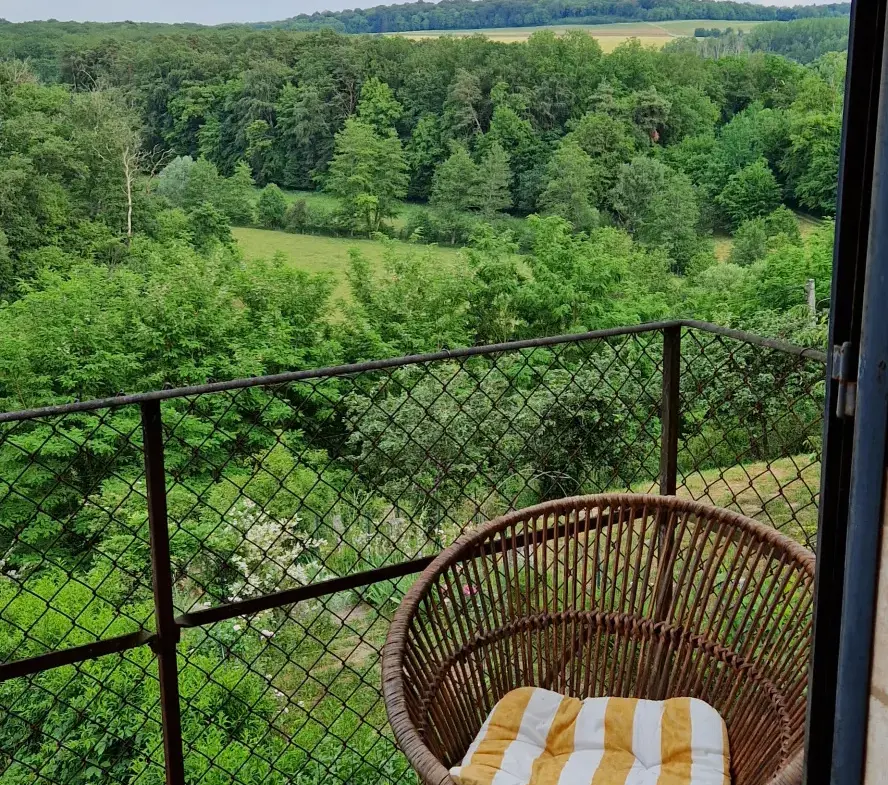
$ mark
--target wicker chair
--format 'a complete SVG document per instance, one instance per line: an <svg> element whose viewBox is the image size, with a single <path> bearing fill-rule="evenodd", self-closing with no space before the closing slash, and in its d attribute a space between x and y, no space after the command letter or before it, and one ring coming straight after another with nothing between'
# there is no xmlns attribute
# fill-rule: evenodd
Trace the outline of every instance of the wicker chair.
<svg viewBox="0 0 888 785"><path fill-rule="evenodd" d="M807 674L812 623L813 555L780 533L738 514L673 497L622 494L579 497L550 502L500 517L461 537L433 561L406 595L392 623L383 655L383 692L390 722L401 749L426 785L451 784L448 767L460 760L496 701L516 686L542 686L571 696L699 697L717 708L728 725L734 785L801 782Z"/></svg>

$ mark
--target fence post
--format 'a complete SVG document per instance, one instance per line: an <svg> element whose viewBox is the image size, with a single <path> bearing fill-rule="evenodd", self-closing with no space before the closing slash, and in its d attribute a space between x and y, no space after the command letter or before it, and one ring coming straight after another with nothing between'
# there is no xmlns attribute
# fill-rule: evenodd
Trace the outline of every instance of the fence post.
<svg viewBox="0 0 888 785"><path fill-rule="evenodd" d="M174 612L165 479L163 438L160 402L155 400L141 403L145 471L156 630L157 635L153 647L158 660L158 669L166 783L170 785L184 785L184 765L177 667L177 649L179 631Z"/></svg>
<svg viewBox="0 0 888 785"><path fill-rule="evenodd" d="M661 404L661 445L659 490L661 495L675 495L677 488L677 461L679 430L679 397L681 334L681 325L663 328L663 358ZM661 510L657 515L658 538L658 570L653 615L656 620L666 620L671 605L674 587L673 569L675 556L674 527L670 526L670 515ZM656 657L657 667L661 666L664 653L658 650ZM665 680L657 688L665 691Z"/></svg>
<svg viewBox="0 0 888 785"><path fill-rule="evenodd" d="M675 495L677 487L677 464L679 429L679 391L681 348L681 325L667 327L663 328L663 360L661 406L661 444L659 490L661 495Z"/></svg>

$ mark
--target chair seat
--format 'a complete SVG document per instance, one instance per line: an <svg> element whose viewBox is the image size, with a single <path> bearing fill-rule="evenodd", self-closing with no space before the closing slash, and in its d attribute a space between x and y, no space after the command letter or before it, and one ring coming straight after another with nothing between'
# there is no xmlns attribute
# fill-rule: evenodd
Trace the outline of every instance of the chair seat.
<svg viewBox="0 0 888 785"><path fill-rule="evenodd" d="M460 764L449 772L458 785L726 785L730 782L727 729L719 713L705 702L691 698L675 698L659 701L625 698L590 698L582 700L541 688L527 687L510 691L495 705Z"/></svg>

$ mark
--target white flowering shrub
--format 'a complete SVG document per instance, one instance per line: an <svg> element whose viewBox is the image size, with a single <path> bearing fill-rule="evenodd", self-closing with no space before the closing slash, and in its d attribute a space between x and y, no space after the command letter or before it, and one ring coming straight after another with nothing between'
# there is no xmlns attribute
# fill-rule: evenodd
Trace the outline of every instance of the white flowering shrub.
<svg viewBox="0 0 888 785"><path fill-rule="evenodd" d="M326 540L307 535L299 528L302 521L299 515L283 519L272 516L250 499L240 499L207 535L200 550L191 560L182 583L179 588L195 600L206 592L233 601L309 584L323 579L325 573L320 559L328 544Z"/></svg>

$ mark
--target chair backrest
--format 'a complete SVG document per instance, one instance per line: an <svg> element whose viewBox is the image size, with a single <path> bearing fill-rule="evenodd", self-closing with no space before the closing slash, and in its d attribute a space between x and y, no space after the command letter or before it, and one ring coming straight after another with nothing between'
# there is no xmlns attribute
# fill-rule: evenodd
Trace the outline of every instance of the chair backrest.
<svg viewBox="0 0 888 785"><path fill-rule="evenodd" d="M735 513L672 497L622 494L562 499L503 516L465 535L436 559L406 596L392 626L384 658L384 689L393 727L402 743L419 744L442 766L459 760L496 701L514 687L536 685L579 697L611 695L659 699L681 695L702 698L719 710L729 727L735 785L768 780L802 747L807 669L812 623L813 555L774 530Z"/></svg>

